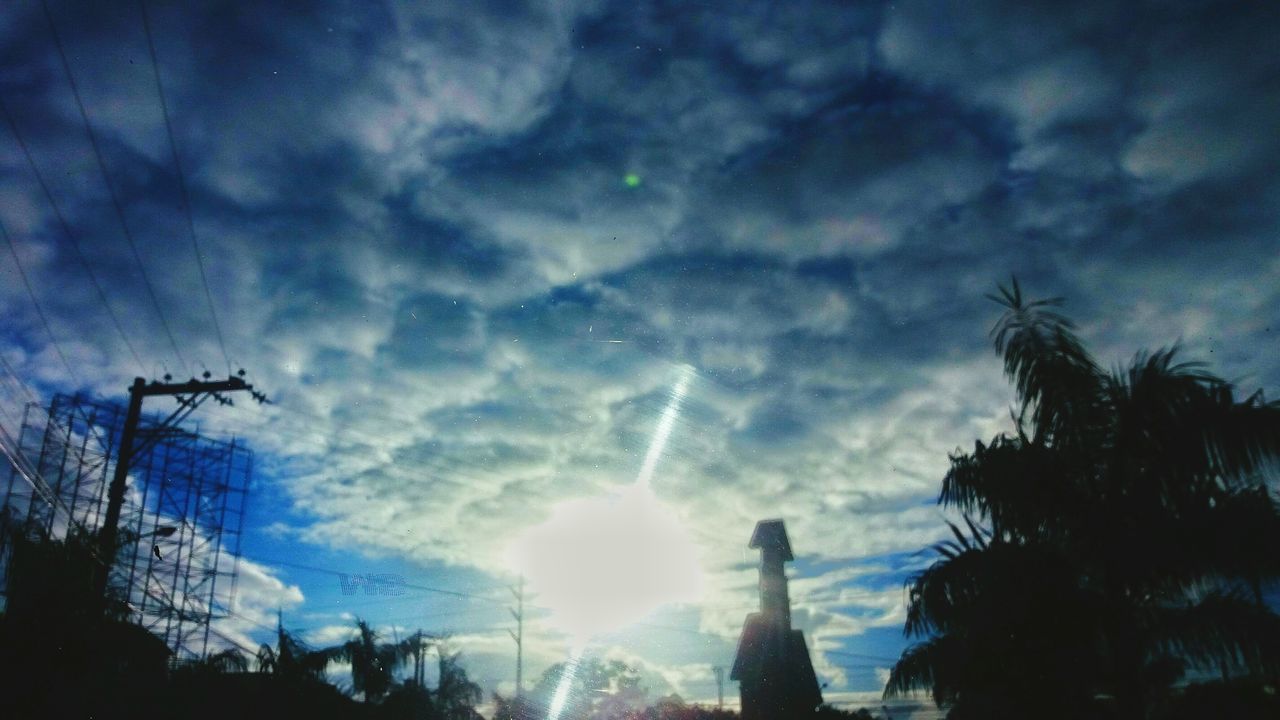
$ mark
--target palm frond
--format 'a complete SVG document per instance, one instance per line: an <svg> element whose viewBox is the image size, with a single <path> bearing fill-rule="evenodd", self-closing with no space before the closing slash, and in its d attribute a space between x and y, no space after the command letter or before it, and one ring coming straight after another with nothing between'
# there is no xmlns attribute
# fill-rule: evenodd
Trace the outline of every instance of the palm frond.
<svg viewBox="0 0 1280 720"><path fill-rule="evenodd" d="M439 655L439 669L437 686L433 694L437 705L445 717L469 717L471 708L483 698L483 692L479 685L470 679L462 665L460 653L443 651Z"/></svg>
<svg viewBox="0 0 1280 720"><path fill-rule="evenodd" d="M1205 371L1200 363L1176 362L1177 346L1150 353L1138 353L1126 371L1113 373L1105 385L1114 416L1111 447L1114 485L1121 482L1133 492L1143 492L1177 512L1222 488L1257 487L1260 483L1259 474L1280 458L1280 404L1266 403L1259 393L1237 402L1232 385Z"/></svg>
<svg viewBox="0 0 1280 720"><path fill-rule="evenodd" d="M382 698L393 685L395 669L412 657L416 647L416 637L393 643L382 643L379 635L365 620L357 618L352 637L346 642L322 651L327 661L343 661L351 665L352 691L356 694L363 694L367 702L375 702Z"/></svg>
<svg viewBox="0 0 1280 720"><path fill-rule="evenodd" d="M1155 612L1150 630L1157 646L1184 659L1194 667L1216 671L1225 666L1252 673L1273 675L1280 671L1280 616L1239 590L1226 589L1210 593L1199 601L1183 607L1161 609Z"/></svg>
<svg viewBox="0 0 1280 720"><path fill-rule="evenodd" d="M247 672L249 667L249 660L238 648L229 648L207 656L202 663L212 671L221 673L240 672Z"/></svg>
<svg viewBox="0 0 1280 720"><path fill-rule="evenodd" d="M977 441L972 454L957 453L950 455L951 466L943 480L939 503L990 521L994 534L1034 539L1059 520L1071 518L1085 501L1080 483L1072 478L1081 473L1073 458L1043 444L1006 436L997 436L987 445Z"/></svg>
<svg viewBox="0 0 1280 720"><path fill-rule="evenodd" d="M922 689L930 689L939 707L948 700L946 686L938 681L940 675L945 676L947 668L956 667L955 641L946 637L935 637L908 647L891 669L889 678L884 690L884 698L889 699L904 697Z"/></svg>
<svg viewBox="0 0 1280 720"><path fill-rule="evenodd" d="M1202 364L1183 361L1177 346L1137 354L1130 363L1107 374L1098 368L1059 309L1061 300L1028 301L1015 279L992 297L1005 311L990 333L1017 394L1013 432L951 455L938 503L960 511L964 522L947 522L951 535L930 547L934 562L909 580L905 634L917 641L892 669L887 696L929 687L936 701L951 705L951 717L1097 717L1101 695L1123 716L1146 716L1149 700L1165 693L1187 668L1242 671L1273 681L1280 673L1280 617L1266 603L1265 590L1280 579L1280 499L1269 490L1280 461L1280 404L1267 402L1260 392L1239 400L1231 384L1209 373Z"/></svg>
<svg viewBox="0 0 1280 720"><path fill-rule="evenodd" d="M277 665L277 659L275 651L268 644L261 644L256 654L256 664L258 672L263 673L272 673L276 671Z"/></svg>
<svg viewBox="0 0 1280 720"><path fill-rule="evenodd" d="M1003 356L1006 375L1013 381L1019 397L1020 417L1030 413L1036 437L1064 444L1070 441L1070 433L1080 422L1096 415L1098 394L1102 374L1074 333L1072 322L1052 309L1062 303L1060 299L1025 302L1015 279L1011 288L1000 287L1001 297L994 299L1007 310L993 327L991 333L996 350Z"/></svg>
<svg viewBox="0 0 1280 720"><path fill-rule="evenodd" d="M1207 578L1249 587L1257 600L1261 596L1263 586L1280 578L1280 553L1275 552L1280 545L1280 506L1265 486L1219 492L1209 501L1185 508L1174 518L1153 519L1143 524L1147 567L1134 567L1135 575L1145 569L1154 575L1160 572L1173 582L1165 587L1174 590L1193 590Z"/></svg>

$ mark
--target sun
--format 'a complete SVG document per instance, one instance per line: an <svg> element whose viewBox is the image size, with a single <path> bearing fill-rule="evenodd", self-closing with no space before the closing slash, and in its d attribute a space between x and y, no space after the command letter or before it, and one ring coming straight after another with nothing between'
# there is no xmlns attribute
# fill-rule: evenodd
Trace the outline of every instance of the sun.
<svg viewBox="0 0 1280 720"><path fill-rule="evenodd" d="M533 604L551 610L550 622L582 643L603 633L614 632L642 619L665 604L696 601L701 595L702 577L694 541L674 513L657 499L647 485L634 484L612 497L566 501L554 507L550 519L524 533L511 547L507 557L513 569L523 574L532 592L537 593Z"/></svg>
<svg viewBox="0 0 1280 720"><path fill-rule="evenodd" d="M676 377L635 482L616 494L605 498L570 500L554 506L549 519L518 537L507 553L508 565L523 576L537 597L536 604L551 611L551 622L572 636L577 648L596 636L618 630L638 621L665 604L697 601L702 590L702 577L695 543L676 515L653 495L651 482L695 374L691 365L677 366Z"/></svg>

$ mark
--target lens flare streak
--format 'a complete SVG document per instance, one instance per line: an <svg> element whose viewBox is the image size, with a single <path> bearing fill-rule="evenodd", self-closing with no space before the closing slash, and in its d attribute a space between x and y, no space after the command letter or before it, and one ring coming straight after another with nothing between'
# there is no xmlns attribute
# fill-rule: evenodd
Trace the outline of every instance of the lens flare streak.
<svg viewBox="0 0 1280 720"><path fill-rule="evenodd" d="M638 487L648 488L658 462L661 458L678 415L692 376L692 368L686 364L681 370L681 374L671 394L671 398L662 414L635 482Z"/></svg>
<svg viewBox="0 0 1280 720"><path fill-rule="evenodd" d="M581 647L575 647L565 665L548 710L548 720L558 720L567 702L570 689L582 655Z"/></svg>

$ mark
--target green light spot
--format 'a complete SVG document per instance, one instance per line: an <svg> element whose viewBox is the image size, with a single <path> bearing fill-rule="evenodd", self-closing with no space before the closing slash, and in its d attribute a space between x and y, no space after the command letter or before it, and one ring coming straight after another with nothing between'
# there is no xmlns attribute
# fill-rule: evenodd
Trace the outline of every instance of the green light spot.
<svg viewBox="0 0 1280 720"><path fill-rule="evenodd" d="M641 178L636 174L632 173L628 173L624 178L625 185L630 188L637 188L641 183Z"/></svg>

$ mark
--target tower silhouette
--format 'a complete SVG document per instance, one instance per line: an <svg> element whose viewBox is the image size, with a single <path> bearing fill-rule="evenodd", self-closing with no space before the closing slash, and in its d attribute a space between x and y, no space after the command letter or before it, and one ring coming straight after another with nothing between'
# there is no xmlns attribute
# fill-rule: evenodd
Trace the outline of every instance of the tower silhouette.
<svg viewBox="0 0 1280 720"><path fill-rule="evenodd" d="M785 564L794 559L783 520L763 520L758 523L748 546L761 551L759 588L760 594L760 611L747 615L730 677L740 683L741 717L745 720L780 720L811 714L822 701L821 692L802 631L792 628Z"/></svg>

